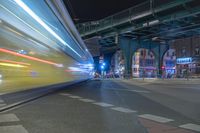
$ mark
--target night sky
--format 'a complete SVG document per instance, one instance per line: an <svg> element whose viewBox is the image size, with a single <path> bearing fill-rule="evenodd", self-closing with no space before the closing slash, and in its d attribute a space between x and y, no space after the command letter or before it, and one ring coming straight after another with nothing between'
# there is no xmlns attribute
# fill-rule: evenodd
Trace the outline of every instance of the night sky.
<svg viewBox="0 0 200 133"><path fill-rule="evenodd" d="M67 7L73 19L76 20L78 19L79 20L75 22L77 23L84 22L88 21L97 20L108 16L123 10L138 4L143 2L147 0L63 0Z"/></svg>
<svg viewBox="0 0 200 133"><path fill-rule="evenodd" d="M148 0L63 0L69 12L75 23L80 23L90 21L98 20L114 14L115 13L116 13L131 7L135 5L137 5ZM110 61L112 56L112 52L111 54L105 55L104 56L105 60L103 61L106 63L106 67L105 70L108 71L110 67ZM99 58L97 57L95 58L94 58L96 66L96 68L95 69L100 72Z"/></svg>

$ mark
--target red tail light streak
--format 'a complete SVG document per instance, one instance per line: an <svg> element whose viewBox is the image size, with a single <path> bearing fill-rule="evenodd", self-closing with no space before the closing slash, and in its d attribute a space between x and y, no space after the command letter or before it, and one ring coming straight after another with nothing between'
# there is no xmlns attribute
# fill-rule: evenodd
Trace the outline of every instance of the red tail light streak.
<svg viewBox="0 0 200 133"><path fill-rule="evenodd" d="M0 60L0 62L3 62L10 63L23 65L30 66L32 64L22 62L18 62L9 60Z"/></svg>
<svg viewBox="0 0 200 133"><path fill-rule="evenodd" d="M24 58L31 60L40 62L52 65L59 67L64 65L56 63L49 61L45 60L30 56L21 54L16 52L11 51L3 48L0 48L0 52L6 53L12 55Z"/></svg>

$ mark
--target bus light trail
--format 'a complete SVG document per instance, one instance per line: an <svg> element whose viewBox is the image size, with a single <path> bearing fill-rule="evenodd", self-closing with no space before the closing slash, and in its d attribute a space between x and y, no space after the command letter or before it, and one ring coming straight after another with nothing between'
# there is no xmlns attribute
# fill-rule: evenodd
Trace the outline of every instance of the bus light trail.
<svg viewBox="0 0 200 133"><path fill-rule="evenodd" d="M48 64L56 66L60 66L61 65L50 61L45 60L30 56L21 54L16 52L11 51L6 49L0 48L0 52L6 53L9 54L16 56L22 57L28 59L35 61L36 61Z"/></svg>

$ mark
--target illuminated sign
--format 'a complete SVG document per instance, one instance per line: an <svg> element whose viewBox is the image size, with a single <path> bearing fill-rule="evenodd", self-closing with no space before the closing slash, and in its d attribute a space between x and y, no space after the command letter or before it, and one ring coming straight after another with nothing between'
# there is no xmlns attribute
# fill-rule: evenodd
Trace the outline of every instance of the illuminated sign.
<svg viewBox="0 0 200 133"><path fill-rule="evenodd" d="M187 64L192 63L192 58L190 57L186 57L188 58L177 58L177 64Z"/></svg>

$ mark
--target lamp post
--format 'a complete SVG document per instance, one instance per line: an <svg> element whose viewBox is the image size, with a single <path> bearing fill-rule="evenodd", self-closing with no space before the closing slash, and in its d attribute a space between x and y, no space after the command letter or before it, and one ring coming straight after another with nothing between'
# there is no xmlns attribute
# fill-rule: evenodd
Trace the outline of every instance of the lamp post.
<svg viewBox="0 0 200 133"><path fill-rule="evenodd" d="M101 66L101 74L104 79L104 73L105 65L107 65L103 62Z"/></svg>

